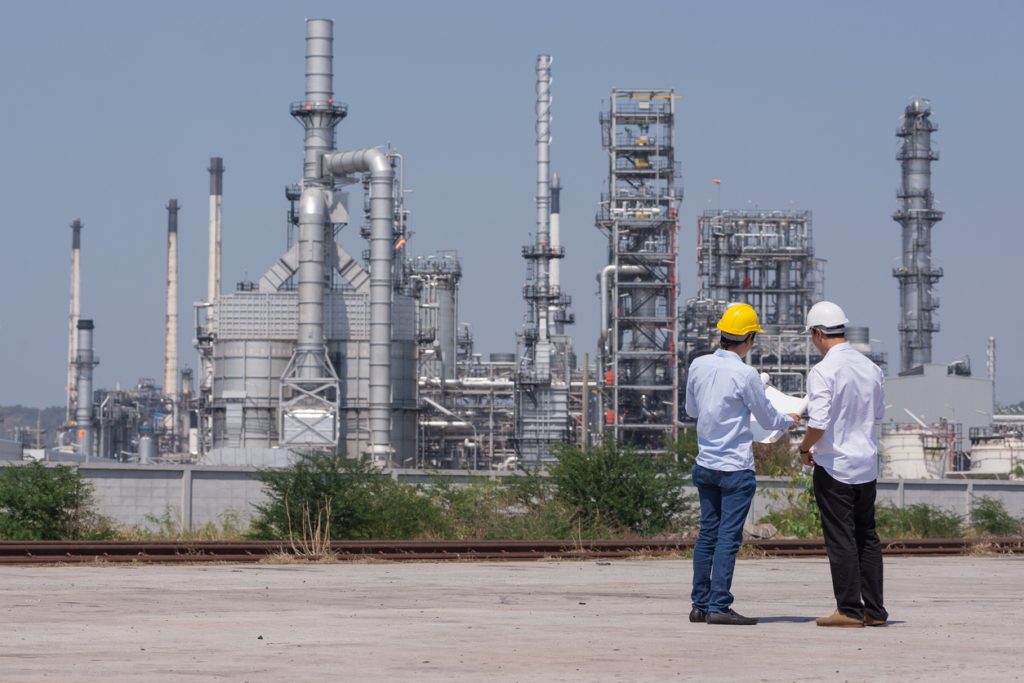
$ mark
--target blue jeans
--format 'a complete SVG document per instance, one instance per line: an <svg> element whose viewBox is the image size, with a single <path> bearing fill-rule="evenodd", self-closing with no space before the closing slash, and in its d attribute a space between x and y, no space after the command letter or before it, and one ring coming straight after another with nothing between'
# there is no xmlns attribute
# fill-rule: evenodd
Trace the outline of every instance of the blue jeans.
<svg viewBox="0 0 1024 683"><path fill-rule="evenodd" d="M708 612L722 612L728 610L733 602L733 596L730 591L737 553L742 541L742 529L757 486L753 470L729 471L712 470L695 464L692 471L692 481L698 490L701 510L699 535L694 548L692 606Z"/></svg>

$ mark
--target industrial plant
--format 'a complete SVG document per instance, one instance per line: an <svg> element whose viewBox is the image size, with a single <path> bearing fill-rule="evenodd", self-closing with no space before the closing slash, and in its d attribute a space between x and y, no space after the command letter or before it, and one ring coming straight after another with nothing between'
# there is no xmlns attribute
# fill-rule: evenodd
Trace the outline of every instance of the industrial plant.
<svg viewBox="0 0 1024 683"><path fill-rule="evenodd" d="M304 129L301 179L284 189L288 217L285 250L254 266L263 276L228 289L222 278L222 201L231 159L209 158L208 290L184 321L178 320L178 200L168 200L165 341L162 381L142 379L133 389L94 387L93 368L101 361L92 334L104 321L83 317L80 278L84 222L72 221L66 422L48 458L270 467L287 465L302 451L338 451L385 468L496 469L543 466L556 461L562 443L587 447L609 438L650 457L668 452L681 431L692 427L679 404L689 362L718 346L716 322L730 303L749 303L759 312L764 329L748 358L781 392L802 395L808 370L820 359L803 327L806 310L826 296L826 258L815 250L813 213L808 209L708 209L698 218L696 250L680 254L678 217L683 195L676 125L678 96L673 88L613 88L597 123L607 160L607 187L596 197L595 231L587 238L606 242L606 259L593 265L594 282L567 282L560 265L573 249L561 229L561 183L571 184L553 141L553 57L539 54L535 64L535 179L536 223L522 226L524 277L522 292L522 322L504 353L480 354L458 308L464 261L456 251L410 254L403 154L376 139L353 149L337 149L336 130L349 111L334 94L334 25L330 19L306 21L305 96L290 105L290 114ZM1012 476L1024 442L1015 417L994 414L995 340L990 338L987 377L975 377L966 358L943 364L932 362L932 338L939 330L937 285L944 272L932 261L932 229L942 219L931 190L934 131L929 100L914 97L906 107L897 133L901 179L894 219L901 229L901 262L894 270L900 305L898 360L877 352L867 327L848 327L848 340L887 372L887 412L881 435L882 474L889 477ZM599 308L599 330L574 330L573 296ZM196 373L183 362L176 342L181 323L193 330ZM697 282L679 282L679 257L696 260ZM362 188L362 205L349 205L349 186Z"/></svg>

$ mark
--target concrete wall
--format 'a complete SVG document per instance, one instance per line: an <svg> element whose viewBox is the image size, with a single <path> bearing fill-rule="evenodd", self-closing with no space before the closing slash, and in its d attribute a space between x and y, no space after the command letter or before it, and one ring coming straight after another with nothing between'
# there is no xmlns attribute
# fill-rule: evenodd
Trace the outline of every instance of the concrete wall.
<svg viewBox="0 0 1024 683"><path fill-rule="evenodd" d="M254 515L254 504L265 501L261 483L256 478L256 468L179 465L144 465L92 462L75 464L86 480L93 484L98 511L121 525L156 526L150 517L161 518L167 513L184 529L198 529L209 523L223 524L226 515L245 528ZM1011 515L1024 517L1024 480L1007 481L942 479L938 480L879 480L878 502L890 501L898 506L925 503L968 517L972 500L986 496L1001 500ZM788 506L789 479L758 477L758 490L748 519L755 521L772 508ZM442 475L458 485L481 479L517 476L514 472L445 471ZM433 475L422 470L393 470L390 474L399 481L411 483L429 483Z"/></svg>

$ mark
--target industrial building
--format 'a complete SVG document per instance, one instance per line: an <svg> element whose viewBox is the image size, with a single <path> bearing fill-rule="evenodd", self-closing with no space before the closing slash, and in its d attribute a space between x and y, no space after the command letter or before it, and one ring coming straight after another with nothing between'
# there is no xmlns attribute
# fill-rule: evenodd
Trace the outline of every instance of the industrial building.
<svg viewBox="0 0 1024 683"><path fill-rule="evenodd" d="M552 171L552 56L538 55L535 65L535 224L524 227L523 319L507 352L477 353L470 327L458 317L464 262L453 250L426 255L407 254L409 232L403 155L389 146L337 150L336 129L349 113L333 92L333 21L306 21L305 92L288 110L303 129L302 179L287 188L286 250L268 256L261 278L227 287L221 275L225 160L210 158L207 296L195 304L191 322L199 368L181 367L178 349L178 200L167 202L167 271L163 381L141 379L133 389L93 389L94 320L81 317L82 220L72 222L67 420L58 443L64 457L260 466L286 465L298 451L335 450L391 468L487 469L545 465L556 460L559 444L615 440L648 455L663 454L686 421L679 395L689 361L717 346L716 322L729 303L748 302L759 312L764 330L747 359L785 393L803 394L807 372L820 359L802 325L808 308L825 297L825 262L815 251L812 215L809 210L707 210L697 220L697 283L683 305L678 277L678 215L682 194L676 144L675 90L615 88L598 121L607 158L607 187L599 197L595 223L606 245L604 263L596 264L599 317L594 365L579 361L569 330L576 320L560 263L568 255L561 223L561 177ZM993 429L994 340L990 340L989 377L972 378L968 359L932 364L932 337L938 330L936 284L943 274L931 258L931 230L942 217L931 192L932 132L930 102L917 97L906 107L899 131L902 178L894 220L902 227L902 261L893 273L899 284L900 374L888 380L889 411L882 437L884 471L894 476L939 476L976 470L966 453L972 445L1016 447L1021 437L1015 425ZM888 358L875 350L867 327L848 327L849 342L885 369ZM350 206L347 187L362 187L363 206ZM988 454L985 474L1003 456Z"/></svg>

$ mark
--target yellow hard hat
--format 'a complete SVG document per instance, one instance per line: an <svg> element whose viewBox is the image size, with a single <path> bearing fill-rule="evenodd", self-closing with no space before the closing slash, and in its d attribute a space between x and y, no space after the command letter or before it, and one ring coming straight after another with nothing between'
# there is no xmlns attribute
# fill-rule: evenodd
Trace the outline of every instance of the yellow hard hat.
<svg viewBox="0 0 1024 683"><path fill-rule="evenodd" d="M726 309L716 327L724 334L739 340L745 338L748 334L756 332L764 332L760 326L757 314L753 307L745 303L738 303L730 306Z"/></svg>

